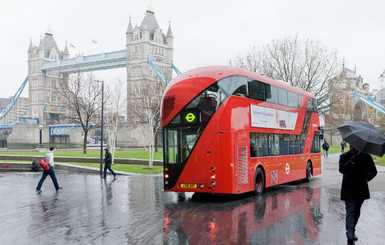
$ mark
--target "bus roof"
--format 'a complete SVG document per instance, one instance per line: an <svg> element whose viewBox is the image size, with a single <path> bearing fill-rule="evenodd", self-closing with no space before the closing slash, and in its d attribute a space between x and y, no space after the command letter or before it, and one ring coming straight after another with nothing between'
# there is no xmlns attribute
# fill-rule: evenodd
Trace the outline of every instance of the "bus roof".
<svg viewBox="0 0 385 245"><path fill-rule="evenodd" d="M168 124L173 117L196 96L209 86L226 77L234 75L239 75L247 77L278 87L313 98L315 96L309 92L303 90L289 85L289 84L279 81L239 68L227 66L209 66L191 70L176 77L169 83L164 92L162 103L162 110L161 108L162 117L160 123L161 127ZM166 111L168 113L162 113Z"/></svg>
<svg viewBox="0 0 385 245"><path fill-rule="evenodd" d="M316 97L313 94L300 88L294 87L283 81L275 80L247 70L241 68L228 66L207 66L205 67L197 68L183 73L173 79L167 87L165 92L167 92L168 88L172 87L177 83L194 78L202 77L213 78L213 83L223 78L233 75L240 75L255 79L259 81L279 87L286 89L290 91L305 95L314 98Z"/></svg>

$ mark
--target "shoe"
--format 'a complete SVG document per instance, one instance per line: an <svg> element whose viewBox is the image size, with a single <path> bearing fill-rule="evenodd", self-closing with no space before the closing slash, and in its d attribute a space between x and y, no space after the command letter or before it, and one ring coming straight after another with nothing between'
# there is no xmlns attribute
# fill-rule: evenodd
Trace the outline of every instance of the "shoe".
<svg viewBox="0 0 385 245"><path fill-rule="evenodd" d="M62 187L58 187L60 188L55 191L58 191L63 189L63 187Z"/></svg>
<svg viewBox="0 0 385 245"><path fill-rule="evenodd" d="M115 174L114 177L114 179L116 179L116 175L118 174Z"/></svg>
<svg viewBox="0 0 385 245"><path fill-rule="evenodd" d="M353 240L356 241L358 241L358 238L355 234Z"/></svg>
<svg viewBox="0 0 385 245"><path fill-rule="evenodd" d="M38 194L43 192L40 190L36 190L37 195Z"/></svg>
<svg viewBox="0 0 385 245"><path fill-rule="evenodd" d="M353 245L354 243L354 238L348 238L347 240L347 244L349 245Z"/></svg>

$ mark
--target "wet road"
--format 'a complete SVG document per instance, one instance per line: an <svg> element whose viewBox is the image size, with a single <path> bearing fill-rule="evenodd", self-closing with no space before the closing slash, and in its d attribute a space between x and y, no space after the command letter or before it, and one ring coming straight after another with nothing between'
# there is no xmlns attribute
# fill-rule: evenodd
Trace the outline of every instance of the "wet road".
<svg viewBox="0 0 385 245"><path fill-rule="evenodd" d="M175 193L163 192L161 176L121 176L114 182L111 177L104 181L98 175L88 174L77 174L61 171L56 173L60 184L65 188L57 194L49 177L44 184L40 195L34 192L42 173L30 173L0 172L0 244L346 244L344 225L344 203L339 200L341 177L337 169L338 155L331 155L323 164L323 174L308 183L297 182L268 189L261 197L246 195L238 198L220 197L215 199L205 196L186 194L186 199L179 202ZM362 208L362 215L357 227L358 244L384 244L385 238L384 228L385 224L385 171L381 168L377 177L370 183L371 199L365 202Z"/></svg>

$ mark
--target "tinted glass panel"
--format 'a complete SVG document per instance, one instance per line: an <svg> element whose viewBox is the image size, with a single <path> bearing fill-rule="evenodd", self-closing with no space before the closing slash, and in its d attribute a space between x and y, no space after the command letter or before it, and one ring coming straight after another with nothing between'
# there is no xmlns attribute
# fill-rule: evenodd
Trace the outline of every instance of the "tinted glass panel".
<svg viewBox="0 0 385 245"><path fill-rule="evenodd" d="M266 84L255 80L252 80L248 82L249 96L250 98L258 100L265 101L266 99L265 92L265 88Z"/></svg>
<svg viewBox="0 0 385 245"><path fill-rule="evenodd" d="M266 87L266 101L271 103L278 104L278 88L269 84L267 84Z"/></svg>

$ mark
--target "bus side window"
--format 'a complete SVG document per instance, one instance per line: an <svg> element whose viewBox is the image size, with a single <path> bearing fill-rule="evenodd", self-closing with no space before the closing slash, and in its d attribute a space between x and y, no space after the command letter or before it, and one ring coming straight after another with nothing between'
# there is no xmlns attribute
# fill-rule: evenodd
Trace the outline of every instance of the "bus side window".
<svg viewBox="0 0 385 245"><path fill-rule="evenodd" d="M255 80L250 80L252 81L248 81L249 97L250 98L262 101L266 101L265 90L265 88L266 84Z"/></svg>
<svg viewBox="0 0 385 245"><path fill-rule="evenodd" d="M232 95L242 96L243 97L247 97L248 92L247 91L247 78L243 76L236 75L232 76L226 77L221 80L218 81L218 85L220 90L224 93L224 95L221 101L219 102L221 102L228 97Z"/></svg>
<svg viewBox="0 0 385 245"><path fill-rule="evenodd" d="M298 109L300 105L298 102L299 101L298 96L297 94L292 92L288 91L288 106L293 108L297 108Z"/></svg>
<svg viewBox="0 0 385 245"><path fill-rule="evenodd" d="M278 104L278 88L269 84L266 84L266 101L270 103L277 104Z"/></svg>
<svg viewBox="0 0 385 245"><path fill-rule="evenodd" d="M282 105L287 106L288 104L288 91L280 88L278 88L278 101L280 105Z"/></svg>
<svg viewBox="0 0 385 245"><path fill-rule="evenodd" d="M280 155L288 155L289 153L289 135L280 135L280 144L279 142L280 146L279 147L280 151Z"/></svg>

